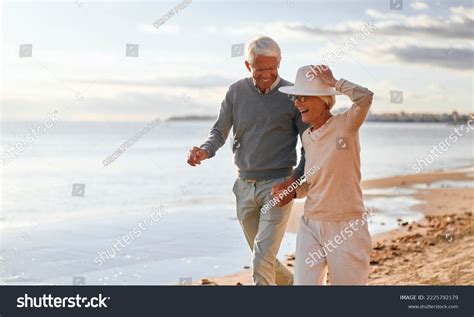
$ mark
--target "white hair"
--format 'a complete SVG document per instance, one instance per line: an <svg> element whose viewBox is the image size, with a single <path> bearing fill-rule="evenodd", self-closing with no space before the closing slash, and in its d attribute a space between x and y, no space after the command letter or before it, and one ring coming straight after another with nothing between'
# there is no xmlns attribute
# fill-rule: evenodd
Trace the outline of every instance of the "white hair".
<svg viewBox="0 0 474 317"><path fill-rule="evenodd" d="M276 42L271 38L267 36L260 36L251 42L248 47L247 52L247 61L252 65L257 55L261 55L273 57L276 57L279 63L281 59L281 52L280 48Z"/></svg>
<svg viewBox="0 0 474 317"><path fill-rule="evenodd" d="M329 108L330 111L335 104L336 100L336 99L334 95L328 95L326 96L317 96L317 98L321 99Z"/></svg>

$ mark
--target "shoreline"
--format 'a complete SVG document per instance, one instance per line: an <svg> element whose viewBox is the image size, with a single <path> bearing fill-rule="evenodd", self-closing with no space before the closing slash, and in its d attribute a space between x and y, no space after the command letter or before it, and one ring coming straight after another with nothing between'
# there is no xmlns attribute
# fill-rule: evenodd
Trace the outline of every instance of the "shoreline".
<svg viewBox="0 0 474 317"><path fill-rule="evenodd" d="M474 186L462 186L463 182L474 182L474 166L415 174L402 175L362 181L362 190L394 188L398 190L414 190L411 194L401 194L421 201L410 210L414 212L421 212L424 216L417 222L400 221L397 228L372 235L371 271L369 275L369 285L432 285L447 284L474 285L474 269L469 268L474 261L474 254L468 253L474 246L474 228L472 220L472 214L474 207ZM242 271L223 276L202 278L196 285L252 285L251 270L246 266ZM285 232L296 233L299 219L303 213L304 200L296 200ZM291 272L294 266L294 254L289 254L283 262Z"/></svg>

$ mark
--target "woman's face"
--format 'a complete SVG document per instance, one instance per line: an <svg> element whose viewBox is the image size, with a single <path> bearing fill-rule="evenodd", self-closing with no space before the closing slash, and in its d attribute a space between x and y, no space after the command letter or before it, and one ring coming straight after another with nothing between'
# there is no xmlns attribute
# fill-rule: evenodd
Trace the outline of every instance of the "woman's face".
<svg viewBox="0 0 474 317"><path fill-rule="evenodd" d="M315 96L300 96L295 101L295 107L300 111L303 122L307 123L311 123L316 122L325 115L327 107L323 100Z"/></svg>

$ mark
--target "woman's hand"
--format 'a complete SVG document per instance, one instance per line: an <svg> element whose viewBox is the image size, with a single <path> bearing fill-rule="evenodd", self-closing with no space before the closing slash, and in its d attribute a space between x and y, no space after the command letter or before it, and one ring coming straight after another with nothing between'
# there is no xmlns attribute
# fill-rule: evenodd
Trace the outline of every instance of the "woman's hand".
<svg viewBox="0 0 474 317"><path fill-rule="evenodd" d="M337 81L334 77L330 68L326 65L315 65L317 66L312 65L313 70L317 70L315 72L317 77L321 79L324 83L334 88L337 82Z"/></svg>
<svg viewBox="0 0 474 317"><path fill-rule="evenodd" d="M282 207L289 203L290 202L295 198L295 192L293 192L285 194L284 191L286 191L286 189L280 189L282 190L277 190L273 191L272 195L274 198L276 206Z"/></svg>

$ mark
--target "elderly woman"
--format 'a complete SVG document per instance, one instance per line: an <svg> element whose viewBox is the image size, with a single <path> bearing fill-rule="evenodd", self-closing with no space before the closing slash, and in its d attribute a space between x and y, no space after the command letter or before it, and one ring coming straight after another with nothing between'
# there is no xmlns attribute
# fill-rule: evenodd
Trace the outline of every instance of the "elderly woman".
<svg viewBox="0 0 474 317"><path fill-rule="evenodd" d="M320 285L326 283L328 270L330 284L367 284L369 268L369 256L371 249L371 240L366 221L361 186L359 130L371 106L373 93L367 89L343 79L336 80L328 66L319 65L315 67L307 66L299 69L295 85L278 88L282 92L290 95L302 116L302 120L311 126L303 133L302 141L305 152L305 181L291 194L289 199L307 197L304 208L304 214L300 220L296 248L295 285ZM334 115L330 112L335 103L336 94L344 94L352 100L353 104L350 109L340 114ZM273 194L276 198L285 190L276 186L273 190ZM308 173L310 169L317 172ZM280 204L288 202L281 200Z"/></svg>

